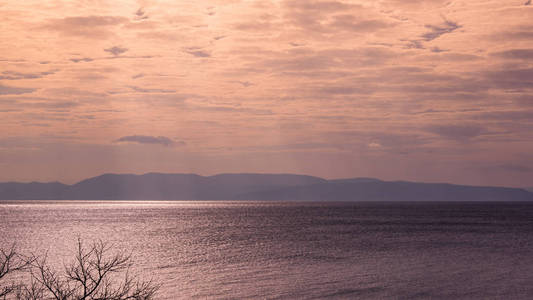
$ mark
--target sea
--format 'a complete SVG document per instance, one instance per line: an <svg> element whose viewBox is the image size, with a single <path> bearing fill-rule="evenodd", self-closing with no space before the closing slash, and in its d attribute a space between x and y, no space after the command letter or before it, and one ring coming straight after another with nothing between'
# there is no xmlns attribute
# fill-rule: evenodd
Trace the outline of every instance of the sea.
<svg viewBox="0 0 533 300"><path fill-rule="evenodd" d="M7 248L14 244L19 252L47 256L49 263L60 271L73 259L79 238L85 245L100 240L112 245L112 251L132 253L132 274L161 284L156 299L533 299L533 203L499 203L495 202L449 203L412 202L392 203L359 202L355 203L320 202L194 201L2 201L0 205L0 247Z"/></svg>

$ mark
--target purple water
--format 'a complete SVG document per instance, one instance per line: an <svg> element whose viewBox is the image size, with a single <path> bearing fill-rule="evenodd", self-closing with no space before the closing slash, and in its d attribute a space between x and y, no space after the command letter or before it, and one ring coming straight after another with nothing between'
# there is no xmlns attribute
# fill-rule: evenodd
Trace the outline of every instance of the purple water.
<svg viewBox="0 0 533 300"><path fill-rule="evenodd" d="M59 268L72 257L79 236L87 242L99 239L115 244L115 249L134 253L134 272L163 284L158 294L159 299L203 298L295 298L316 299L327 298L366 299L370 298L497 299L530 299L533 295L533 203L382 203L221 202L101 201L13 202L0 202L0 245L11 245L14 241L22 253L48 253L50 262Z"/></svg>

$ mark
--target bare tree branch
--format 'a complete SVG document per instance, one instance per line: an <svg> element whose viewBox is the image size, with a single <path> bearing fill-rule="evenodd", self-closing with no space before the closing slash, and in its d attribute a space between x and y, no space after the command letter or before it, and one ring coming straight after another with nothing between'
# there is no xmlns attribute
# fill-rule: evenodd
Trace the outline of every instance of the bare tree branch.
<svg viewBox="0 0 533 300"><path fill-rule="evenodd" d="M5 298L7 295L12 293L17 290L20 286L19 284L11 283L6 285L2 283L8 275L28 269L33 261L30 259L17 253L15 244L13 244L9 250L0 249L0 297Z"/></svg>
<svg viewBox="0 0 533 300"><path fill-rule="evenodd" d="M19 299L44 299L50 298L60 300L74 299L83 300L100 300L153 299L160 286L150 281L141 281L135 276L130 276L131 256L122 252L110 253L112 247L103 241L96 241L87 248L79 238L74 260L64 267L64 274L60 274L50 268L46 261L46 257L34 260L31 268L32 285L26 286L21 290ZM34 295L43 296L40 298L34 298Z"/></svg>

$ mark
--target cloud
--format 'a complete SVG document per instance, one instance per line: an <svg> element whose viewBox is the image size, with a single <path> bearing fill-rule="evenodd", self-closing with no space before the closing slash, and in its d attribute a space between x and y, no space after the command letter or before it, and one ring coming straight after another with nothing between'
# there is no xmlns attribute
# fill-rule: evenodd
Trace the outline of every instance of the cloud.
<svg viewBox="0 0 533 300"><path fill-rule="evenodd" d="M94 59L86 57L84 58L71 58L70 60L75 63L82 62L90 62L94 60Z"/></svg>
<svg viewBox="0 0 533 300"><path fill-rule="evenodd" d="M514 111L499 111L487 112L476 114L472 116L473 119L486 120L500 120L502 121L533 120L533 110L527 111L529 110L516 110Z"/></svg>
<svg viewBox="0 0 533 300"><path fill-rule="evenodd" d="M533 39L533 26L521 26L517 27L512 29L513 30L503 31L491 34L487 37L491 40L498 42L504 41L519 40L524 40L528 41L532 39Z"/></svg>
<svg viewBox="0 0 533 300"><path fill-rule="evenodd" d="M406 42L408 42L405 46L406 49L425 49L424 44L423 46L422 41L418 40L409 40Z"/></svg>
<svg viewBox="0 0 533 300"><path fill-rule="evenodd" d="M252 82L247 81L243 81L235 80L237 81L233 81L231 82L237 83L243 86L244 87L248 87L254 85Z"/></svg>
<svg viewBox="0 0 533 300"><path fill-rule="evenodd" d="M30 93L36 90L37 89L31 88L27 88L15 87L5 86L0 84L0 95L18 95L28 93Z"/></svg>
<svg viewBox="0 0 533 300"><path fill-rule="evenodd" d="M0 76L0 80L10 80L31 79L37 79L49 75L53 74L57 71L53 70L51 71L42 72L34 73L24 73L12 71L3 71Z"/></svg>
<svg viewBox="0 0 533 300"><path fill-rule="evenodd" d="M450 33L451 33L457 29L463 27L454 22L447 20L445 20L443 24L439 25L428 25L430 24L425 25L426 28L431 30L429 32L425 33L421 36L425 41L431 41L445 34Z"/></svg>
<svg viewBox="0 0 533 300"><path fill-rule="evenodd" d="M506 69L488 71L483 74L490 82L492 88L509 89L529 89L533 87L533 68L522 68L516 69L504 68Z"/></svg>
<svg viewBox="0 0 533 300"><path fill-rule="evenodd" d="M513 98L514 102L519 103L517 104L525 105L529 107L533 104L533 95L525 94L521 94L523 95L518 95Z"/></svg>
<svg viewBox="0 0 533 300"><path fill-rule="evenodd" d="M502 164L495 166L486 169L490 169L492 171L498 170L516 173L529 173L533 172L533 168L524 165L518 164Z"/></svg>
<svg viewBox="0 0 533 300"><path fill-rule="evenodd" d="M369 94L373 92L373 90L371 87L358 85L358 86L353 85L345 86L331 86L331 85L319 89L318 92L319 93L323 95L327 95L331 96L338 95L342 95L363 94Z"/></svg>
<svg viewBox="0 0 533 300"><path fill-rule="evenodd" d="M415 8L416 9L424 8L426 5L430 5L432 4L438 7L443 5L447 5L451 2L447 0L384 0L383 2L390 5L399 6L407 6L411 9Z"/></svg>
<svg viewBox="0 0 533 300"><path fill-rule="evenodd" d="M445 50L438 47L432 47L430 50L430 51L435 53L446 52L450 50Z"/></svg>
<svg viewBox="0 0 533 300"><path fill-rule="evenodd" d="M371 148L378 149L376 148L381 148L382 146L382 145L376 142L372 142L368 144L368 147Z"/></svg>
<svg viewBox="0 0 533 300"><path fill-rule="evenodd" d="M348 144L353 143L362 145L364 148L368 148L370 144L377 144L381 149L398 150L404 150L417 148L430 143L429 139L418 134L404 133L398 133L379 130L372 130L368 131L358 130L343 130L341 131L332 131L328 132L328 138L335 143Z"/></svg>
<svg viewBox="0 0 533 300"><path fill-rule="evenodd" d="M115 55L117 56L112 56L101 58L104 59L150 59L155 57L151 55L149 55L135 56L123 55Z"/></svg>
<svg viewBox="0 0 533 300"><path fill-rule="evenodd" d="M261 151L271 151L276 152L290 150L306 150L329 149L333 149L341 147L335 144L327 143L319 143L305 142L303 143L295 143L287 144L269 145L255 146L241 147L240 150Z"/></svg>
<svg viewBox="0 0 533 300"><path fill-rule="evenodd" d="M145 13L142 7L140 7L135 13L136 16L141 17L145 14Z"/></svg>
<svg viewBox="0 0 533 300"><path fill-rule="evenodd" d="M201 111L223 112L236 113L247 113L255 115L272 115L274 111L267 109L244 108L240 107L220 106L190 106L190 108Z"/></svg>
<svg viewBox="0 0 533 300"><path fill-rule="evenodd" d="M90 38L106 38L113 34L113 33L110 27L129 22L128 18L117 16L77 16L73 17L67 17L59 19L51 19L42 27L45 29L53 30L69 36L78 36Z"/></svg>
<svg viewBox="0 0 533 300"><path fill-rule="evenodd" d="M177 32L175 30L171 30L157 29L158 30L142 31L136 33L138 34L136 34L138 38L148 39L152 39L161 40L166 42L171 41L177 41L183 39L184 37L183 33ZM143 22L146 23L148 22Z"/></svg>
<svg viewBox="0 0 533 300"><path fill-rule="evenodd" d="M487 133L489 131L485 128L475 124L460 124L458 125L432 125L427 127L425 131L436 134L445 138L450 139L461 141L468 140Z"/></svg>
<svg viewBox="0 0 533 300"><path fill-rule="evenodd" d="M367 32L374 31L385 28L391 26L391 24L379 20L373 19L367 20L361 19L353 15L339 15L333 17L333 22L330 23L329 26L339 29L348 31L363 32Z"/></svg>
<svg viewBox="0 0 533 300"><path fill-rule="evenodd" d="M66 25L76 27L91 27L104 26L117 25L125 22L128 18L116 16L88 16L84 17L78 16L76 17L67 17L60 19L51 20L50 24L62 25Z"/></svg>
<svg viewBox="0 0 533 300"><path fill-rule="evenodd" d="M147 14L146 16L146 12L145 12L143 7L140 7L135 13L135 20L144 20L149 18Z"/></svg>
<svg viewBox="0 0 533 300"><path fill-rule="evenodd" d="M175 93L176 91L177 90L159 89L150 89L133 86L127 86L137 92L142 93Z"/></svg>
<svg viewBox="0 0 533 300"><path fill-rule="evenodd" d="M109 77L102 74L102 73L90 72L86 72L88 73L84 73L77 75L73 76L83 81L87 81L102 80L109 78Z"/></svg>
<svg viewBox="0 0 533 300"><path fill-rule="evenodd" d="M533 60L533 49L511 49L513 50L509 50L500 52L492 53L493 56L495 56L507 59Z"/></svg>
<svg viewBox="0 0 533 300"><path fill-rule="evenodd" d="M278 53L267 58L261 61L254 61L252 66L259 72L264 72L265 69L275 71L305 71L330 70L334 68L353 68L385 64L391 58L398 56L397 53L385 48L379 47L362 47L357 49L346 49L336 48L317 51L308 50L300 51L296 49L286 52Z"/></svg>
<svg viewBox="0 0 533 300"><path fill-rule="evenodd" d="M0 59L0 62L17 63L23 63L28 61L24 59L23 59Z"/></svg>
<svg viewBox="0 0 533 300"><path fill-rule="evenodd" d="M244 31L255 31L262 32L271 29L275 29L276 24L272 22L269 20L265 21L259 20L252 20L234 24L233 27L234 29Z"/></svg>
<svg viewBox="0 0 533 300"><path fill-rule="evenodd" d="M33 100L29 101L25 100L20 100L16 102L16 108L40 108L51 111L55 111L62 110L60 111L69 110L75 107L82 105L77 102L69 100L51 100L37 101Z"/></svg>
<svg viewBox="0 0 533 300"><path fill-rule="evenodd" d="M133 135L131 136L127 136L121 137L118 139L114 141L117 142L130 142L142 144L157 144L162 145L167 147L172 146L184 146L186 142L180 141L174 141L171 139L167 137L163 136L153 136L137 135Z"/></svg>
<svg viewBox="0 0 533 300"><path fill-rule="evenodd" d="M321 33L333 33L337 34L339 31L364 33L376 31L394 25L378 18L382 16L367 8L357 4L350 4L340 1L289 0L284 2L284 7L286 11L284 17L289 24L312 34ZM273 28L274 23L269 21L265 21L266 24L258 24L258 28L264 28L268 25Z"/></svg>
<svg viewBox="0 0 533 300"><path fill-rule="evenodd" d="M66 98L70 99L75 96L78 99L88 98L97 99L101 99L105 98L108 94L92 90L84 89L79 89L75 87L60 87L56 88L51 87L43 89L43 95L46 97L58 98L56 97Z"/></svg>
<svg viewBox="0 0 533 300"><path fill-rule="evenodd" d="M130 78L135 79L140 78L145 76L145 74L143 73L139 73L134 75Z"/></svg>
<svg viewBox="0 0 533 300"><path fill-rule="evenodd" d="M288 0L284 3L287 8L291 9L311 13L309 12L322 13L328 13L348 10L352 8L357 5L352 5L339 1L333 1L335 0L327 1L320 1L298 0Z"/></svg>
<svg viewBox="0 0 533 300"><path fill-rule="evenodd" d="M113 46L113 47L105 49L103 50L110 53L116 56L117 56L128 51L128 48L125 48L117 46Z"/></svg>
<svg viewBox="0 0 533 300"><path fill-rule="evenodd" d="M211 54L205 51L201 50L186 50L185 52L192 55L196 57L211 57Z"/></svg>

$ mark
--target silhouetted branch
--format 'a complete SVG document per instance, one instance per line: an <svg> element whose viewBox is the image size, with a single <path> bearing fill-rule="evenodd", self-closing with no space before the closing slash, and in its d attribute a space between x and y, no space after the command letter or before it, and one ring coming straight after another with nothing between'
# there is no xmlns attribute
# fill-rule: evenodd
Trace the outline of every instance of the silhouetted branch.
<svg viewBox="0 0 533 300"><path fill-rule="evenodd" d="M51 268L47 261L47 256L41 257L33 256L29 258L17 254L14 246L8 251L0 250L0 284L7 274L17 271L29 271L29 282L25 284L12 284L4 286L0 285L0 298L4 299L11 294L17 299L30 300L45 299L68 300L72 299L85 300L128 300L153 299L160 286L150 281L141 281L135 276L131 276L129 270L131 266L131 255L122 252L112 253L111 246L102 241L95 242L86 248L79 238L78 240L77 251L72 262L65 265L63 274Z"/></svg>
<svg viewBox="0 0 533 300"><path fill-rule="evenodd" d="M44 286L38 282L37 282L31 278L30 283L25 285L21 285L16 291L16 298L18 299L31 300L39 300L44 299Z"/></svg>
<svg viewBox="0 0 533 300"><path fill-rule="evenodd" d="M6 285L2 283L6 278L10 274L21 271L26 270L31 264L34 261L17 253L14 243L9 250L0 249L0 297L5 298L8 294L12 293L18 289L20 285L12 283Z"/></svg>

